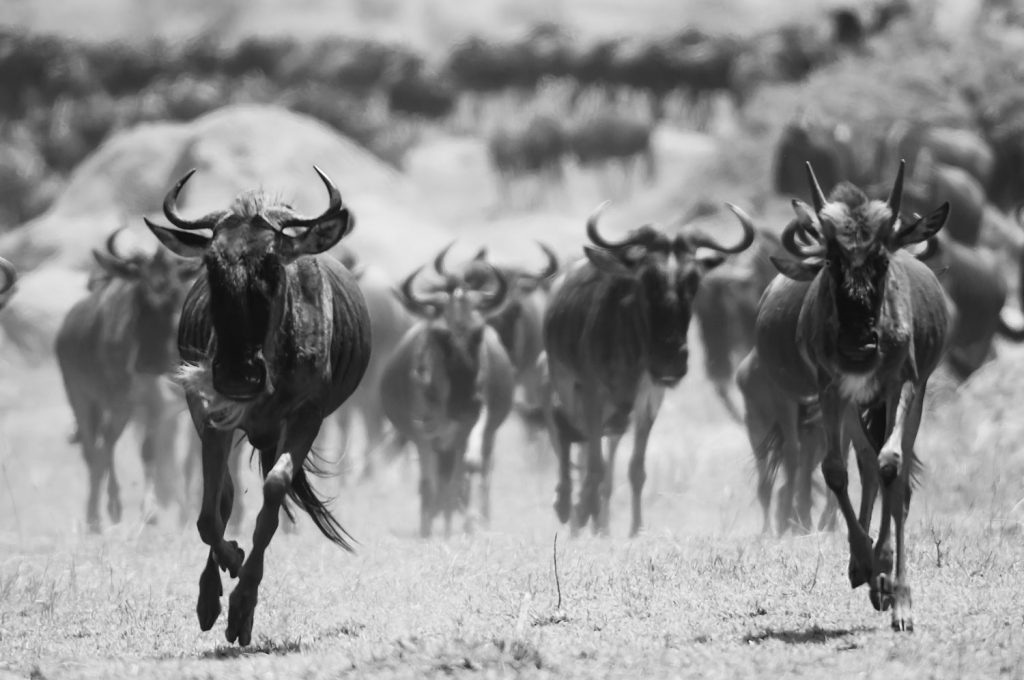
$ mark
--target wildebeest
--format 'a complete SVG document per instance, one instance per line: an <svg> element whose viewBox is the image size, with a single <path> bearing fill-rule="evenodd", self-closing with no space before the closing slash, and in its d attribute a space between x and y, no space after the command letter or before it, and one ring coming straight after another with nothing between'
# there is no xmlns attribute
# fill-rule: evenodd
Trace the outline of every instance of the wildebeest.
<svg viewBox="0 0 1024 680"><path fill-rule="evenodd" d="M307 456L325 417L339 407L356 388L367 366L371 340L369 315L354 276L335 258L324 253L353 229L353 219L333 182L316 167L329 195L329 206L320 216L306 218L258 191L243 192L230 207L191 221L178 214L177 196L194 171L188 172L166 195L163 214L176 230L147 221L147 226L168 249L183 257L201 258L203 270L184 301L178 337L182 365L179 372L194 424L202 442L203 494L197 529L210 550L200 581L197 613L201 629L209 631L221 612L219 567L240 580L231 595L226 640L248 646L266 550L279 524L279 513L286 495L306 511L325 537L349 550L348 535L311 486L306 474ZM227 466L234 430L241 429L258 452L263 475L263 506L257 517L251 553L246 561L236 542L223 539L230 512L235 488Z"/></svg>
<svg viewBox="0 0 1024 680"><path fill-rule="evenodd" d="M763 291L778 272L769 258L783 254L783 249L777 235L765 229L757 229L754 244L730 262L709 272L704 278L694 300L693 313L698 322L701 340L704 347L705 372L729 415L737 421L743 420L731 396L731 388L734 378L734 365L753 348L758 303Z"/></svg>
<svg viewBox="0 0 1024 680"><path fill-rule="evenodd" d="M502 185L503 192L508 193L514 181L534 175L539 176L547 185L560 185L563 180L563 162L568 149L566 134L561 122L553 116L539 114L532 117L521 127L506 127L494 130L488 141L489 157Z"/></svg>
<svg viewBox="0 0 1024 680"><path fill-rule="evenodd" d="M842 180L857 176L856 162L852 146L851 132L845 124L827 124L812 119L805 114L784 127L774 151L772 175L774 192L787 196L806 196L806 184L804 180L804 163L811 162L816 169L824 186L829 189Z"/></svg>
<svg viewBox="0 0 1024 680"><path fill-rule="evenodd" d="M984 188L990 184L996 155L986 141L973 130L930 125L919 122L901 120L892 124L884 136L879 139L875 165L878 170L893 166L895 159L906 158L908 175L914 176L917 161L923 152L927 152L931 159L946 166L959 168L967 172Z"/></svg>
<svg viewBox="0 0 1024 680"><path fill-rule="evenodd" d="M541 380L537 361L543 349L542 323L551 281L559 269L559 261L554 252L545 243L537 242L545 257L545 265L540 271L534 272L521 267L497 266L508 285L509 291L505 302L500 309L487 317L487 322L496 332L515 370L516 382L523 392L522 414L530 424L538 420L541 398L539 394ZM463 276L470 287L478 289L486 285L491 277L486 249L481 249L465 269ZM447 276L451 273L443 269L436 273ZM445 260L439 257L437 264L442 266Z"/></svg>
<svg viewBox="0 0 1024 680"><path fill-rule="evenodd" d="M556 490L555 510L562 523L572 519L574 530L593 518L595 530L606 533L616 445L634 416L634 446L629 471L632 493L632 536L641 530L641 492L646 478L645 461L648 438L666 389L679 383L688 369L687 334L693 300L703 275L724 260L723 254L740 253L752 244L755 235L747 219L743 224L743 237L737 244L728 247L691 228L672 236L648 224L632 231L621 241L608 241L597 229L600 209L587 220L587 234L591 244L584 247L586 259L569 268L552 293L544 319L544 337L551 392L548 421L553 445L559 458L559 480ZM586 470L578 504L573 512L570 449L573 442L582 443ZM609 459L606 463L601 451L602 436L610 436Z"/></svg>
<svg viewBox="0 0 1024 680"><path fill-rule="evenodd" d="M508 294L508 283L498 270L491 268L495 289L490 291L469 287L462 276L447 274L440 285L426 293L417 293L414 287L422 266L406 278L397 293L410 312L423 319L408 331L385 365L380 388L385 414L401 434L416 445L419 454L421 510L420 535L429 537L436 514L443 513L446 535L450 534L453 511L469 509L468 468L476 463L466 456L479 454L481 520L490 520L490 482L495 434L511 410L515 373L496 331L486 324L486 317L500 309ZM435 260L435 269L443 272L444 249ZM467 515L467 528L471 528L471 516Z"/></svg>
<svg viewBox="0 0 1024 680"><path fill-rule="evenodd" d="M657 165L651 139L653 126L648 122L634 119L605 111L577 122L568 132L568 151L583 168L603 167L617 162L625 171L637 163L641 164L644 180L652 183L657 177Z"/></svg>
<svg viewBox="0 0 1024 680"><path fill-rule="evenodd" d="M197 268L159 248L153 256L136 253L125 257L115 246L122 226L108 237L105 250L92 251L103 274L91 280L88 295L71 307L57 332L55 349L68 399L76 421L77 435L89 473L89 491L86 510L88 530L100 530L99 506L102 482L107 481L109 518L119 523L122 513L119 485L113 461L114 447L134 413L140 414L144 430L142 453L148 489L156 482L152 468L157 458L170 453L156 450L166 445L167 400L158 384L159 376L170 373L175 363L174 340L182 301Z"/></svg>
<svg viewBox="0 0 1024 680"><path fill-rule="evenodd" d="M386 419L381 401L381 380L384 366L401 339L415 321L402 304L395 298L390 277L377 266L359 263L349 267L355 273L369 313L373 340L373 347L367 368L358 387L348 400L336 411L336 419L346 443L343 449L348 450L347 441L356 417L363 423L365 443L362 476L372 475L373 458L384 441L386 432Z"/></svg>
<svg viewBox="0 0 1024 680"><path fill-rule="evenodd" d="M795 238L786 245L801 260L775 260L782 274L766 290L758 314L755 347L773 382L794 399L818 398L825 435L825 452L822 469L827 486L834 492L849 533L851 556L849 575L853 587L869 582L871 603L879 610L892 609L892 626L899 631L913 628L904 529L913 482L920 465L915 446L928 379L941 360L948 335L949 317L944 291L934 273L903 248L930 238L943 226L950 209L945 203L925 218L905 221L899 217L905 167L902 163L887 201L869 199L862 190L847 182L839 183L826 198L811 168L807 165L813 208L796 199L794 205L798 218L788 226L815 242L803 245ZM860 427L870 445L867 451L858 451L863 487L860 518L854 512L849 496L843 431L849 427ZM873 546L868 531L879 478L884 492L878 541ZM895 527L895 578L893 574L892 523Z"/></svg>

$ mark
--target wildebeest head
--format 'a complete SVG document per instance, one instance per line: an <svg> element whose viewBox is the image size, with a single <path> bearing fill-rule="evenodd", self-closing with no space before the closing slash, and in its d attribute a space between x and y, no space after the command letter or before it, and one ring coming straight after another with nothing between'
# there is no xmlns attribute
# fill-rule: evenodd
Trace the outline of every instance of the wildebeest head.
<svg viewBox="0 0 1024 680"><path fill-rule="evenodd" d="M803 259L797 262L772 258L778 269L788 277L800 280L812 280L824 271L834 308L839 366L850 372L869 370L878 356L879 330L886 293L891 255L899 249L927 240L941 229L948 215L950 204L944 203L927 217L904 221L900 215L905 165L902 161L887 200L871 199L857 187L847 182L839 183L826 199L809 163L806 167L814 204L813 208L796 199L792 202L798 218L789 223L781 238L787 250Z"/></svg>
<svg viewBox="0 0 1024 680"><path fill-rule="evenodd" d="M175 341L177 325L186 291L198 272L198 267L193 263L173 256L160 247L153 255L140 252L122 253L118 246L118 237L127 227L122 225L108 236L103 250L93 249L93 255L102 270L101 279L91 282L91 286L103 286L103 280L123 280L132 284L133 301L131 310L117 310L132 319L136 336L137 352L134 369L143 374L161 374L170 370L176 358Z"/></svg>
<svg viewBox="0 0 1024 680"><path fill-rule="evenodd" d="M433 421L425 424L430 432L434 425L460 420L475 420L481 403L478 391L479 360L487 319L503 307L509 291L508 283L500 271L490 266L493 290L470 286L462 275L446 273L439 283L431 285L422 294L414 289L415 280L424 267L420 267L407 277L396 292L397 297L410 312L430 322L425 331L425 343L414 364L413 379L419 388L412 398L422 400L415 409ZM435 270L444 271L443 260L450 246L441 251L435 260ZM443 438L445 433L434 432Z"/></svg>
<svg viewBox="0 0 1024 680"><path fill-rule="evenodd" d="M6 306L13 296L16 290L17 276L17 272L13 264L0 256L0 273L2 273L3 281L0 285L0 309Z"/></svg>
<svg viewBox="0 0 1024 680"><path fill-rule="evenodd" d="M195 171L188 172L167 194L163 205L166 218L181 231L159 226L146 219L148 226L164 245L177 254L189 258L202 258L209 284L210 306L214 343L211 367L213 386L218 393L237 401L252 400L269 388L266 352L284 303L285 268L299 257L321 253L332 247L354 227L354 220L335 185L319 168L314 168L329 192L329 206L320 216L300 217L289 205L273 200L262 192L251 191L241 194L228 210L214 212L192 222L178 215L176 200L183 186ZM193 233L198 230L208 231L210 235Z"/></svg>
<svg viewBox="0 0 1024 680"><path fill-rule="evenodd" d="M648 371L654 381L664 385L674 385L686 374L688 359L687 334L692 312L692 304L703 274L725 261L723 255L742 252L753 243L754 231L751 220L735 206L728 205L741 219L744 233L739 243L727 248L699 231L687 228L672 237L648 224L634 230L623 240L616 242L607 241L598 231L597 224L603 204L587 221L587 234L592 244L584 247L589 263L624 291L621 303L625 309L631 309L636 313L637 332L647 349Z"/></svg>

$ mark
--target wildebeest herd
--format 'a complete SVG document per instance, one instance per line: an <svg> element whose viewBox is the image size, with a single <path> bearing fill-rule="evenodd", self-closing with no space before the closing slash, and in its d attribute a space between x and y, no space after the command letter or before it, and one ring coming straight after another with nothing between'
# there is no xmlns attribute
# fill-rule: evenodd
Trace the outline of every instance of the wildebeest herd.
<svg viewBox="0 0 1024 680"><path fill-rule="evenodd" d="M350 537L309 480L323 466L313 447L326 419L335 418L346 442L355 422L362 421L365 476L385 448L415 450L419 471L419 534L429 538L440 516L447 537L458 514L469 531L491 519L491 478L502 425L516 414L547 435L558 463L554 510L559 522L607 536L616 456L621 439L632 427L630 535L642 532L647 444L667 391L680 385L688 371L690 322L697 318L708 376L728 413L747 427L766 533L811 530L815 469L820 465L830 498L817 526L832 530L841 514L850 540L849 580L854 587L867 584L873 608L891 613L894 630L913 629L905 527L914 483L926 453L916 450L929 380L942 362L963 381L991 357L996 335L1020 343L1024 330L1003 316L1010 289L983 243L988 207L1013 212L1022 200L1004 154L972 131L904 122L882 134L868 167L850 130L799 115L786 127L776 147L772 183L776 192L791 197L794 216L780 229L759 225L743 208L727 203L739 229L734 237L711 235L698 220L718 210L701 201L671 225L644 224L615 239L598 225L603 206L581 222L582 250L564 258L541 242L542 267L515 267L492 262L486 249L456 264L450 244L397 281L340 244L357 222L331 178L315 168L328 196L324 212L308 217L261 191L244 191L227 208L188 218L177 202L194 169L168 189L162 211L170 227L144 220L160 245L152 254L122 252L120 227L98 248L86 295L66 314L54 347L88 473L87 527L99 532L104 484L108 519L118 523L123 515L113 447L131 419L141 422L146 495L167 496L156 462L174 445L174 414L185 402L195 431L185 469L201 471L202 489L197 528L209 554L200 576L197 612L201 629L210 630L221 614L222 570L239 581L229 599L227 640L250 645L266 551L285 513L299 506L330 541L350 550ZM638 155L654 175L650 129L598 114L599 126L565 132L557 120L539 116L491 138L491 160L511 178L528 172L559 176L561 155L572 154L584 165L603 143L608 156ZM238 516L238 431L257 450L264 490L248 555L226 532ZM852 445L862 485L859 512L850 498L847 459ZM1 258L0 306L15 293L16 270ZM192 511L188 491L177 494L184 517ZM882 516L872 539L872 519L879 494Z"/></svg>

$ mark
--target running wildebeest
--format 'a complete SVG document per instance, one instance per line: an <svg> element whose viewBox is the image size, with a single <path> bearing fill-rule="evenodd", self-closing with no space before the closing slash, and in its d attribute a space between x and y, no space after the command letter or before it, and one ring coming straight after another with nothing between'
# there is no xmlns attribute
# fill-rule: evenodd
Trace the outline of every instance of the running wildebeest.
<svg viewBox="0 0 1024 680"><path fill-rule="evenodd" d="M583 246L587 258L571 267L553 290L544 319L544 338L550 386L547 420L559 462L559 480L556 490L555 512L563 523L571 520L574 531L593 518L595 531L608 532L608 509L617 443L635 416L634 446L629 471L632 493L632 536L641 530L641 492L646 478L645 460L648 438L666 389L679 383L687 371L687 336L693 300L704 273L724 261L724 255L742 252L755 240L749 219L742 221L743 237L736 245L724 246L701 232L688 228L672 237L648 224L632 231L625 239L615 242L605 239L597 229L600 209L587 220L587 235L592 245ZM572 442L582 443L586 471L578 504L573 512L570 450ZM602 436L610 436L609 459L606 463L601 450Z"/></svg>
<svg viewBox="0 0 1024 680"><path fill-rule="evenodd" d="M134 413L140 416L144 430L142 452L148 496L157 481L153 469L158 457L166 454L168 420L174 416L157 380L173 370L175 362L174 340L182 302L197 269L193 264L170 255L161 248L152 256L136 253L126 257L115 246L122 227L109 234L105 251L93 250L103 275L91 278L88 295L71 307L58 330L54 348L77 429L74 439L80 443L89 472L89 490L86 513L89 531L100 530L99 507L102 483L107 480L109 518L116 524L122 516L120 490L113 461L114 447Z"/></svg>
<svg viewBox="0 0 1024 680"><path fill-rule="evenodd" d="M871 602L878 611L892 608L892 625L895 630L913 629L904 529L914 478L921 465L915 447L928 379L941 360L948 336L949 314L943 288L932 271L903 248L932 237L944 224L950 208L945 203L927 217L905 222L899 217L905 167L902 163L887 201L871 200L858 187L843 181L826 198L809 163L807 169L813 208L796 199L793 204L799 219L789 224L812 243L782 239L800 260L775 260L782 274L769 285L759 308L755 347L773 382L794 399L818 398L825 435L825 452L822 469L827 486L834 492L849 533L851 555L849 578L853 587L869 582ZM855 515L849 495L843 432L848 427L861 427L870 446L868 451L858 451L863 488L860 518ZM881 524L874 547L868 532L879 478L883 493ZM895 578L893 572L892 523L895 527Z"/></svg>
<svg viewBox="0 0 1024 680"><path fill-rule="evenodd" d="M384 366L406 332L415 323L415 319L394 296L390 277L376 265L355 264L354 260L352 268L365 299L370 318L373 342L373 346L368 365L359 386L351 396L336 412L336 420L345 439L344 450L348 450L347 442L353 424L357 417L362 422L365 439L362 476L367 478L373 474L374 457L385 441L387 423L382 404L380 386Z"/></svg>
<svg viewBox="0 0 1024 680"><path fill-rule="evenodd" d="M545 265L538 273L521 267L496 266L509 285L508 297L501 308L487 317L487 322L496 332L514 367L517 385L522 389L522 414L529 426L543 418L538 418L541 399L539 392L542 378L539 374L538 359L543 349L542 323L551 281L559 269L559 261L554 252L545 244L537 242L545 256ZM492 277L486 249L481 249L465 269L463 275L468 285L478 289L486 285ZM444 277L451 273L446 270L436 272ZM437 264L444 264L442 258Z"/></svg>
<svg viewBox="0 0 1024 680"><path fill-rule="evenodd" d="M218 567L240 579L230 598L226 640L249 645L266 550L279 524L279 512L286 496L305 510L319 530L335 544L351 551L346 532L311 486L307 474L308 455L324 419L353 393L368 364L371 338L369 315L354 276L335 258L324 253L353 229L354 221L332 180L315 168L329 195L329 207L319 216L306 218L258 191L242 192L230 207L190 221L178 214L177 196L194 171L189 172L168 192L163 204L165 218L178 229L165 228L147 220L148 227L169 250L186 258L201 258L203 270L185 299L178 336L182 365L179 371L192 419L202 442L203 496L197 528L210 553L200 579L197 612L201 630L210 630L220 613L222 588ZM224 540L225 525L231 513L234 485L227 468L234 430L240 429L259 452L263 481L263 506L257 517L249 559L235 541Z"/></svg>
<svg viewBox="0 0 1024 680"><path fill-rule="evenodd" d="M386 415L400 433L415 444L419 453L421 509L420 536L429 537L435 515L443 512L446 536L450 534L453 511L469 509L468 468L477 464L466 455L479 456L481 519L486 523L490 518L490 480L496 431L511 411L514 386L514 370L496 332L486 322L486 318L501 308L508 294L508 283L497 269L490 269L496 289L487 291L469 287L462 276L449 274L434 289L422 295L413 288L421 266L406 278L397 293L410 312L423 319L407 332L385 365L381 385L382 402ZM435 270L444 271L443 260L447 247L435 259ZM471 516L467 515L467 529L472 526Z"/></svg>

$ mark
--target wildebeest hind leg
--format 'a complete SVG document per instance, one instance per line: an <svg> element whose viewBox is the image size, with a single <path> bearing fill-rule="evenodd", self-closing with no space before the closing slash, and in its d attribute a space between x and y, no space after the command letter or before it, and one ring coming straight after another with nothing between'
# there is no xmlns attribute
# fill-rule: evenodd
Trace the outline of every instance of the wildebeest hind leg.
<svg viewBox="0 0 1024 680"><path fill-rule="evenodd" d="M601 505L593 526L594 533L607 536L609 532L610 499L612 494L615 464L618 448L622 437L621 433L606 437L606 450L607 470L601 485Z"/></svg>
<svg viewBox="0 0 1024 680"><path fill-rule="evenodd" d="M606 473L602 449L602 433L603 425L602 418L604 407L601 399L591 391L585 391L582 398L585 439L582 445L583 452L586 458L586 472L583 482L579 500L576 506L576 520L579 528L584 527L592 516L596 522L600 503L600 488Z"/></svg>
<svg viewBox="0 0 1024 680"><path fill-rule="evenodd" d="M568 425L562 413L556 411L547 417L551 441L559 461L559 480L556 486L556 494L554 505L557 517L563 524L569 521L572 511L572 497L571 454L572 438Z"/></svg>
<svg viewBox="0 0 1024 680"><path fill-rule="evenodd" d="M227 467L231 444L232 432L205 427L201 434L202 446L203 496L197 526L200 536L204 543L210 546L215 560L220 567L227 570L232 578L236 576L243 560L244 554L235 541L224 541L225 526L227 518L222 506L230 499L225 496Z"/></svg>
<svg viewBox="0 0 1024 680"><path fill-rule="evenodd" d="M107 470L108 476L108 513L112 522L116 524L120 522L123 508L120 496L120 487L117 479L113 461L114 449L131 416L131 407L127 404L114 404L108 412L108 420L103 424L100 455Z"/></svg>

